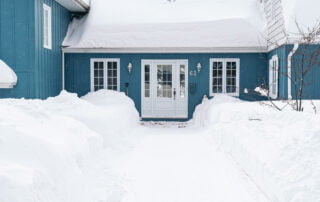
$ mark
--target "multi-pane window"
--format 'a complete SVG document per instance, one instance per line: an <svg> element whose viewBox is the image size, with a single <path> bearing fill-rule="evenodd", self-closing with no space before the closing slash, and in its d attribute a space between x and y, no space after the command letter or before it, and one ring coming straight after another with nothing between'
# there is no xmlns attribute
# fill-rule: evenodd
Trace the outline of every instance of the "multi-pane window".
<svg viewBox="0 0 320 202"><path fill-rule="evenodd" d="M107 89L111 90L115 90L116 91L118 87L118 75L117 68L118 70L118 65L116 61L108 61L107 64Z"/></svg>
<svg viewBox="0 0 320 202"><path fill-rule="evenodd" d="M146 78L144 80L145 84L144 82L145 97L150 97L150 65L145 65L144 68L144 75L145 73L144 77Z"/></svg>
<svg viewBox="0 0 320 202"><path fill-rule="evenodd" d="M184 87L186 87L185 72L185 67L186 69L185 65L180 65L180 71L179 75L180 81L180 97L183 98L185 97L186 91L185 93L186 88Z"/></svg>
<svg viewBox="0 0 320 202"><path fill-rule="evenodd" d="M52 30L51 23L52 25L51 7L45 4L43 4L43 47L48 49L52 49Z"/></svg>
<svg viewBox="0 0 320 202"><path fill-rule="evenodd" d="M212 86L211 86L213 94L214 93L222 93L223 91L223 62L219 61L216 61L212 62Z"/></svg>
<svg viewBox="0 0 320 202"><path fill-rule="evenodd" d="M115 90L115 91L119 90L119 60L117 59L92 59L91 66L91 89L92 91L96 91L102 89Z"/></svg>
<svg viewBox="0 0 320 202"><path fill-rule="evenodd" d="M102 62L94 62L94 91L101 90L99 89L104 89L104 62L100 61Z"/></svg>
<svg viewBox="0 0 320 202"><path fill-rule="evenodd" d="M230 95L237 96L239 95L239 63L240 63L239 59L211 59L210 62L210 95L212 96L215 94L225 93Z"/></svg>
<svg viewBox="0 0 320 202"><path fill-rule="evenodd" d="M272 57L269 62L269 96L274 99L276 99L278 96L278 62L279 64L278 60L279 60L277 55L276 55Z"/></svg>
<svg viewBox="0 0 320 202"><path fill-rule="evenodd" d="M235 62L226 62L226 93L235 93L237 89L237 82L236 84L237 76L237 63Z"/></svg>
<svg viewBox="0 0 320 202"><path fill-rule="evenodd" d="M172 98L172 65L157 65L157 97L166 98Z"/></svg>

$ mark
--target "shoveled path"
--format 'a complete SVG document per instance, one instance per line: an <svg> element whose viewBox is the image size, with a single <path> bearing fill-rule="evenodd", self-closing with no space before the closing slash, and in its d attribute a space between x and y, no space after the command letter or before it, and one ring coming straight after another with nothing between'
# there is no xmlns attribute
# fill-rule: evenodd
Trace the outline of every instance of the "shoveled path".
<svg viewBox="0 0 320 202"><path fill-rule="evenodd" d="M125 185L125 192L123 202L269 202L265 197L233 161L229 156L222 151L213 143L208 141L197 129L193 129L183 125L179 127L179 125L157 125L147 124L140 132L147 134L137 146L130 155L130 160L124 165L124 174L127 181Z"/></svg>

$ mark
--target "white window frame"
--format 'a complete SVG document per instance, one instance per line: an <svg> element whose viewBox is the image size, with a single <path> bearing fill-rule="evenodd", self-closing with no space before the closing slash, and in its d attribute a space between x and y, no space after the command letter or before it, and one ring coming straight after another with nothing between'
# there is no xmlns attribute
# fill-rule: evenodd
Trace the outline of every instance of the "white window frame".
<svg viewBox="0 0 320 202"><path fill-rule="evenodd" d="M117 91L120 91L120 59L118 58L91 58L90 61L90 80L91 92L94 92L94 62L103 62L104 64L104 89L108 89L108 85L107 80L108 76L107 65L108 62L117 62Z"/></svg>
<svg viewBox="0 0 320 202"><path fill-rule="evenodd" d="M51 7L46 4L43 4L43 47L47 49L52 49L52 16ZM46 11L48 14L48 18L46 18L46 14L45 16ZM46 33L47 30L47 35Z"/></svg>
<svg viewBox="0 0 320 202"><path fill-rule="evenodd" d="M238 58L211 58L210 61L209 83L209 94L210 96L214 96L218 94L226 94L232 96L239 96L240 88L240 59ZM212 88L213 80L212 69L213 71L213 62L222 62L223 64L222 89L222 93L214 93ZM227 87L226 80L227 82L226 65L227 62L236 62L236 92L234 93L227 93L226 91Z"/></svg>
<svg viewBox="0 0 320 202"><path fill-rule="evenodd" d="M278 88L279 82L278 84L279 74L279 59L278 55L274 55L269 61L269 97L273 99L277 99L278 97ZM274 88L275 85L275 90Z"/></svg>

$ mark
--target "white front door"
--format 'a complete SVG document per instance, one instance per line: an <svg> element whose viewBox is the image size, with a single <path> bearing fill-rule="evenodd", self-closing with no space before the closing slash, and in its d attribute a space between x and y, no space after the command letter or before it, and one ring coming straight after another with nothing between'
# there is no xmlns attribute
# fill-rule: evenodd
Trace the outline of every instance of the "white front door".
<svg viewBox="0 0 320 202"><path fill-rule="evenodd" d="M142 60L142 97L141 108L143 118L188 118L188 60Z"/></svg>

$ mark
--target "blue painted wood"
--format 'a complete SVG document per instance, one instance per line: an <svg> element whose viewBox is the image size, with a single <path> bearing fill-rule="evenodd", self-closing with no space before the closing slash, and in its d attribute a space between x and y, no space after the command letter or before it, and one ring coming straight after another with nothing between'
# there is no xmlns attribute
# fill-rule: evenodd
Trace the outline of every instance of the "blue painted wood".
<svg viewBox="0 0 320 202"><path fill-rule="evenodd" d="M303 63L302 60L302 55L305 55L307 58L304 59L304 66L308 66L308 63L310 60L309 56L313 53L319 52L320 50L319 45L314 45L306 47L307 46L300 45L298 49L292 58L292 75L293 79L291 80L291 84L292 88L291 93L294 99L296 96L296 92L300 87L299 80L300 82L301 76L300 69ZM270 59L273 55L277 54L279 58L279 99L288 99L288 76L287 72L288 68L288 56L293 49L293 45L284 45L268 53L268 59ZM320 89L319 91L320 85L320 56L317 59L318 62L307 75L305 82L306 82L302 98L306 99L320 99ZM294 81L298 81L297 85Z"/></svg>
<svg viewBox="0 0 320 202"><path fill-rule="evenodd" d="M45 98L57 95L61 90L62 76L62 66L61 45L67 31L68 24L70 20L70 13L63 7L54 0L0 0L0 59L4 60L17 73L18 79L18 84L12 89L0 89L0 97L11 97L18 98L22 97L29 98ZM43 2L52 7L52 50L43 49L42 40L43 36L42 29L42 12Z"/></svg>
<svg viewBox="0 0 320 202"><path fill-rule="evenodd" d="M240 99L252 100L263 99L251 93L247 94L243 92L245 88L251 92L265 80L268 74L266 54L253 53L233 54L150 54L117 54L89 53L66 53L65 58L66 90L76 93L80 96L82 96L90 92L90 58L120 58L120 88L123 93L125 90L125 83L129 82L129 95L135 103L137 110L141 113L141 59L188 59L189 65L189 71L196 70L197 63L202 63L202 71L196 76L189 76L189 87L194 83L197 87L197 91L193 94L189 91L189 108L188 110L189 118L191 118L195 108L199 104L200 104L204 95L209 95L209 62L210 58L240 58ZM127 65L132 62L133 68L131 75L127 72Z"/></svg>

